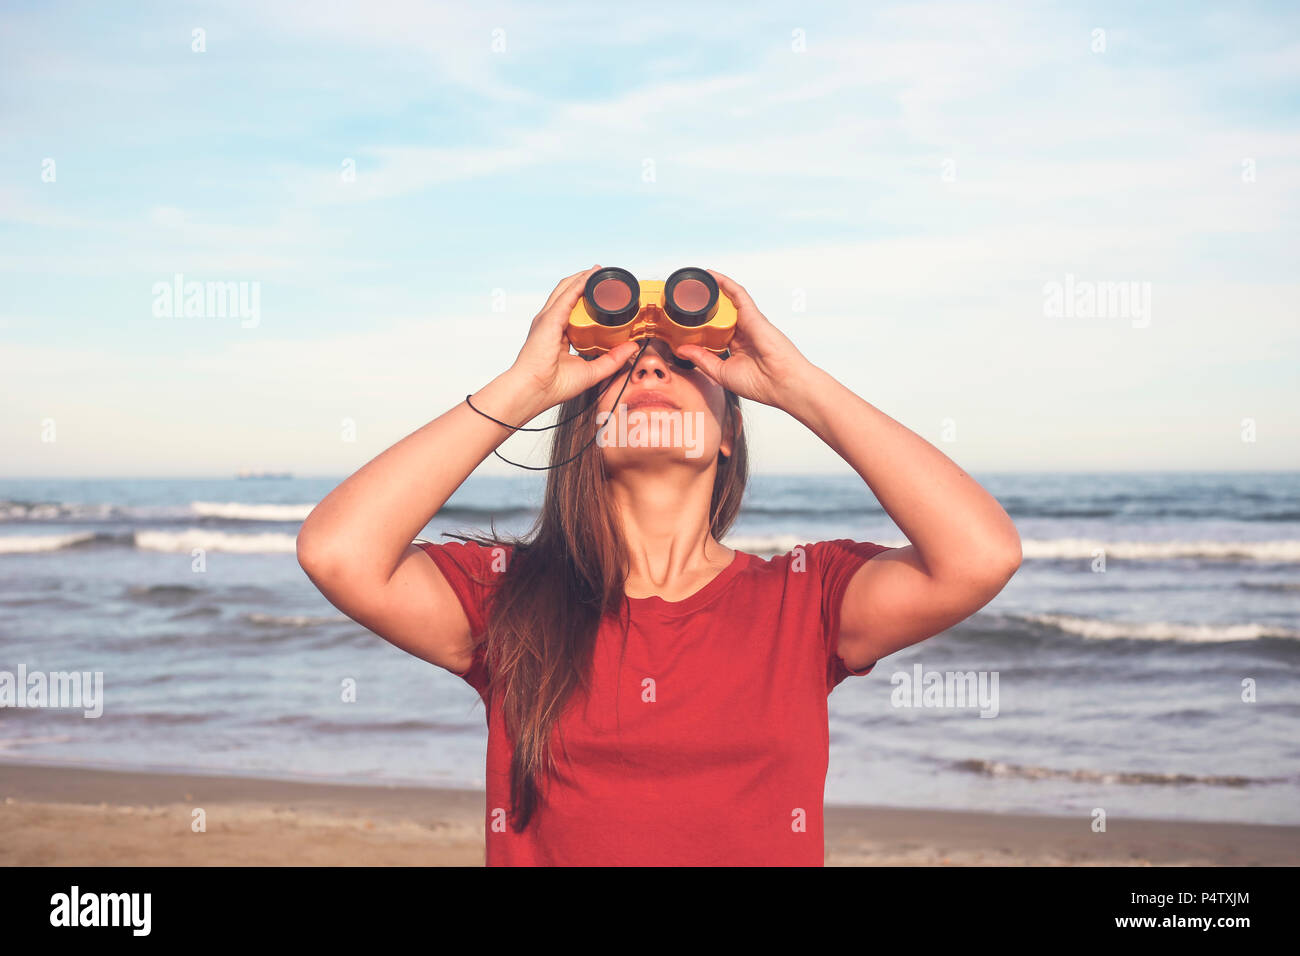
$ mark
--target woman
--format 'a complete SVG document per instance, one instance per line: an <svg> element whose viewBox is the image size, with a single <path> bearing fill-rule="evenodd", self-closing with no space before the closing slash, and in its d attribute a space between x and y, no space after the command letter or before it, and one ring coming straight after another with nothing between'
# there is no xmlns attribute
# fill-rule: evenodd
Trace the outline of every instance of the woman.
<svg viewBox="0 0 1300 956"><path fill-rule="evenodd" d="M335 606L394 645L462 677L481 694L488 717L486 864L823 865L822 809L828 754L827 694L846 676L868 674L879 659L953 626L993 599L1018 568L1022 555L1016 528L997 502L941 452L810 363L759 311L742 286L709 269L739 312L727 360L698 347L627 343L590 362L569 352L565 324L593 268L563 279L535 319L514 364L478 392L376 457L327 496L303 523L297 552L304 571ZM720 544L739 510L747 473L741 397L783 409L814 431L855 469L911 543L898 549L844 539L811 543L769 560ZM412 541L472 471L518 426L561 404L544 503L534 528L525 537L476 536L441 544ZM621 417L673 408L699 425L693 450L681 442L612 442Z"/></svg>

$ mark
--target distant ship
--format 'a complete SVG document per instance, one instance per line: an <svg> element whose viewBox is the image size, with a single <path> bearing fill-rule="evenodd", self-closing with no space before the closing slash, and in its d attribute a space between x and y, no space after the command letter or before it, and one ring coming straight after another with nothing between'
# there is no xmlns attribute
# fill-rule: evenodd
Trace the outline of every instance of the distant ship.
<svg viewBox="0 0 1300 956"><path fill-rule="evenodd" d="M249 479L289 479L293 477L290 472L279 472L262 469L257 469L241 468L237 474L237 478L242 480Z"/></svg>

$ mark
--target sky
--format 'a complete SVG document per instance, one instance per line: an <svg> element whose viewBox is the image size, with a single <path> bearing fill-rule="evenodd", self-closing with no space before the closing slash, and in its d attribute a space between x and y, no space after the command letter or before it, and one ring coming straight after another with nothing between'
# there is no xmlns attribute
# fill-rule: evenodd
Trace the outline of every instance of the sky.
<svg viewBox="0 0 1300 956"><path fill-rule="evenodd" d="M658 279L687 264L732 276L808 359L972 472L1159 469L1273 470L1300 466L1300 9L1291 4L965 2L685 4L334 2L6 3L0 30L0 476L230 475L244 467L344 476L509 368L549 293L562 278L599 262ZM848 472L837 453L780 408L744 403L754 473ZM159 289L183 281L237 284L249 297L243 316L169 314ZM546 433L512 436L498 450L513 460L546 464ZM520 473L491 455L482 473Z"/></svg>

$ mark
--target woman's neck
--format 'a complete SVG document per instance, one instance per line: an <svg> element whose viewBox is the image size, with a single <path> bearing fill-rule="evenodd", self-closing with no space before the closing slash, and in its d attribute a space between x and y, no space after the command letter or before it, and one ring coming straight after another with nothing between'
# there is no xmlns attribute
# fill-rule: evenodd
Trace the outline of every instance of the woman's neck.
<svg viewBox="0 0 1300 956"><path fill-rule="evenodd" d="M625 474L610 482L629 559L629 574L625 581L625 594L630 597L658 596L671 602L693 593L731 564L735 552L719 544L710 532L710 512L714 482L714 471L688 471L675 468Z"/></svg>

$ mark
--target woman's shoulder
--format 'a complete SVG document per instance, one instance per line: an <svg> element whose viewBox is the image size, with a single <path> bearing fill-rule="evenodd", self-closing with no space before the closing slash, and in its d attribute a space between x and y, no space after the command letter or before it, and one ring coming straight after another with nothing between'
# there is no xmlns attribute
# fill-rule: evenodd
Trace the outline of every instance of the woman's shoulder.
<svg viewBox="0 0 1300 956"><path fill-rule="evenodd" d="M432 556L443 555L454 560L459 564L467 568L504 572L514 551L514 546L511 542L503 541L464 540L456 539L434 542L421 539L417 539L413 542Z"/></svg>
<svg viewBox="0 0 1300 956"><path fill-rule="evenodd" d="M872 557L891 547L870 541L847 538L837 538L795 543L796 539L786 539L771 543L763 549L763 554L749 554L750 568L770 570L788 574L824 570L839 564L853 564ZM782 547L787 549L781 552L774 549Z"/></svg>

